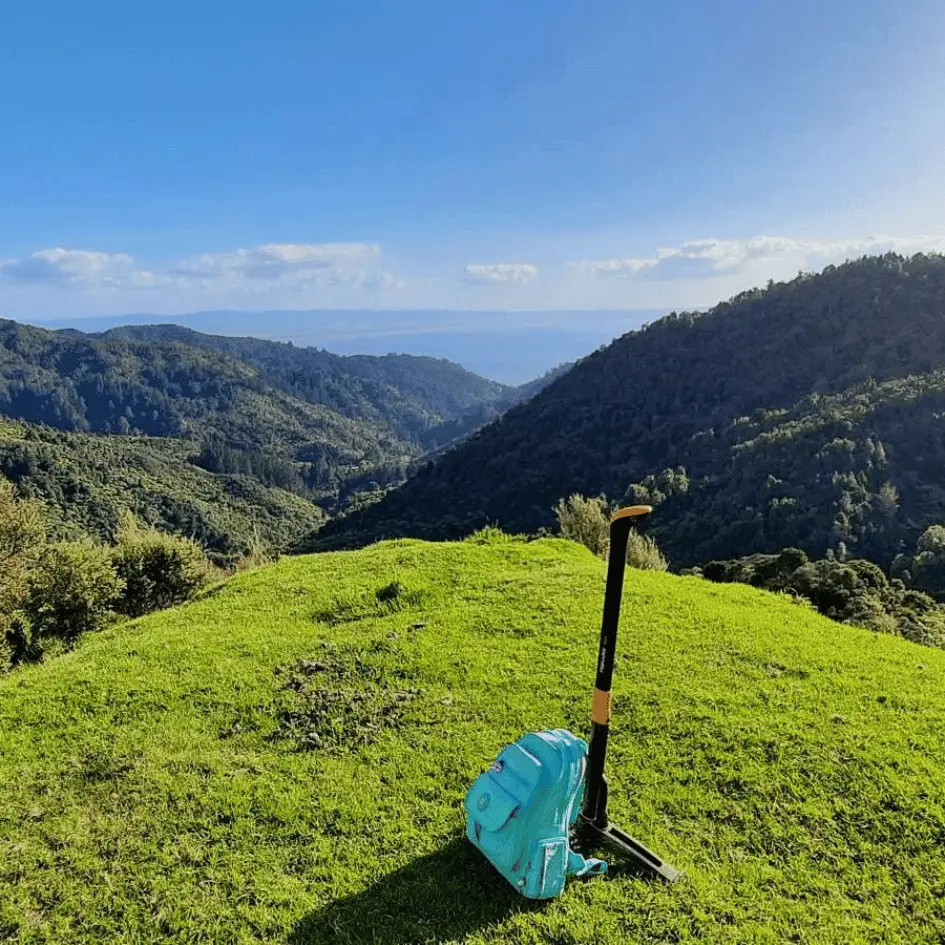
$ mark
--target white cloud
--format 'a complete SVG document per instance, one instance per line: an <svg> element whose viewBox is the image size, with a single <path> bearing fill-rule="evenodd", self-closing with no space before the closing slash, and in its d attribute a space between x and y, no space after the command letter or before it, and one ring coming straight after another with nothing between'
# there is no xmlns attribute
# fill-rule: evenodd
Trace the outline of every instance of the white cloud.
<svg viewBox="0 0 945 945"><path fill-rule="evenodd" d="M282 243L237 249L231 252L201 254L184 258L160 271L145 270L128 254L85 250L43 249L21 258L0 260L0 282L10 286L78 290L132 290L152 288L199 292L201 300L218 295L284 289L304 292L313 288L350 285L399 290L406 284L393 275L377 270L376 261L381 249L373 243L292 244Z"/></svg>
<svg viewBox="0 0 945 945"><path fill-rule="evenodd" d="M306 283L358 281L366 277L365 266L380 255L380 248L374 243L301 244L285 243L281 244L265 244L250 248L241 248L231 252L202 254L182 260L170 270L170 275L180 280L223 284L229 287L249 286L256 283L278 283L298 285Z"/></svg>
<svg viewBox="0 0 945 945"><path fill-rule="evenodd" d="M633 275L657 265L659 261L657 258L632 258L617 259L585 260L567 263L568 267L596 275L615 276L622 276Z"/></svg>
<svg viewBox="0 0 945 945"><path fill-rule="evenodd" d="M367 289L379 291L390 290L394 290L401 291L407 289L410 285L409 281L382 270L375 273L366 274L360 283Z"/></svg>
<svg viewBox="0 0 945 945"><path fill-rule="evenodd" d="M213 308L254 309L338 309L369 308L487 310L568 309L572 310L702 308L768 280L790 279L800 270L813 271L845 259L894 250L905 255L923 251L945 251L945 236L877 236L835 240L762 235L744 239L695 239L634 256L605 255L553 266L543 262L433 263L404 277L397 266L388 265L376 243L275 243L190 255L158 266L123 253L58 248L44 249L15 259L0 259L0 310L9 315L123 312L175 313Z"/></svg>
<svg viewBox="0 0 945 945"><path fill-rule="evenodd" d="M498 263L494 264L470 264L465 267L466 281L478 284L501 283L526 283L535 278L539 273L539 269L536 265L528 263Z"/></svg>
<svg viewBox="0 0 945 945"><path fill-rule="evenodd" d="M23 258L0 261L0 279L27 285L126 288L144 288L159 284L162 278L146 270L139 269L131 256L121 253L54 248L37 251Z"/></svg>
<svg viewBox="0 0 945 945"><path fill-rule="evenodd" d="M762 235L746 239L703 239L684 242L677 247L659 248L652 256L587 260L567 263L570 269L599 276L633 277L645 274L649 278L668 279L695 278L737 273L758 263L789 262L802 268L815 268L847 259L893 251L908 254L919 252L940 252L945 250L945 236L897 237L879 236L837 241L806 240L784 237Z"/></svg>

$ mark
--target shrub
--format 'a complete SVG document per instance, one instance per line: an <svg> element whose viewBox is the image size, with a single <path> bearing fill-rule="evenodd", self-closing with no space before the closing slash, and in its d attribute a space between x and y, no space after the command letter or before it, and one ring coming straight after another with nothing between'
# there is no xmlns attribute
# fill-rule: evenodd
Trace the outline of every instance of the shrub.
<svg viewBox="0 0 945 945"><path fill-rule="evenodd" d="M893 563L895 569L890 571L901 577L913 588L926 593L940 600L945 600L945 526L933 525L924 531L917 542L915 555L910 558L900 555Z"/></svg>
<svg viewBox="0 0 945 945"><path fill-rule="evenodd" d="M162 609L190 600L211 578L211 569L202 549L197 543L189 539L164 534L152 528L141 527L130 515L124 518L118 531L117 542L110 552L112 567L123 585L123 591L116 605L118 612L130 617L139 616L154 610Z"/></svg>
<svg viewBox="0 0 945 945"><path fill-rule="evenodd" d="M572 494L567 500L560 499L554 509L561 535L566 538L583 544L598 556L606 557L609 549L609 508L605 497L587 498L578 494Z"/></svg>
<svg viewBox="0 0 945 945"><path fill-rule="evenodd" d="M643 570L668 571L667 561L660 551L654 539L648 536L641 535L638 531L632 529L629 536L627 564L631 567Z"/></svg>
<svg viewBox="0 0 945 945"><path fill-rule="evenodd" d="M11 484L0 480L0 670L41 659L58 648L70 647L82 633L99 629L113 616L113 609L131 617L187 600L208 581L211 567L196 542L167 536L139 526L129 514L121 523L117 546L111 550L91 541L48 544L41 503L16 498Z"/></svg>
<svg viewBox="0 0 945 945"><path fill-rule="evenodd" d="M232 571L236 573L252 570L271 564L277 559L279 555L273 555L261 537L258 528L254 527L253 534L245 551L233 564Z"/></svg>
<svg viewBox="0 0 945 945"><path fill-rule="evenodd" d="M609 542L611 510L606 497L587 498L574 493L569 499L560 499L554 509L562 536L585 545L594 553L606 559L609 552ZM653 538L641 535L637 530L630 531L626 564L637 569L664 571L668 570L668 564Z"/></svg>
<svg viewBox="0 0 945 945"><path fill-rule="evenodd" d="M38 566L31 575L23 608L32 630L31 643L46 650L50 641L57 640L67 645L72 644L81 633L100 629L111 615L112 606L122 592L123 583L112 568L108 549L88 541L55 543L46 546L39 559Z"/></svg>
<svg viewBox="0 0 945 945"><path fill-rule="evenodd" d="M526 541L526 536L506 533L499 527L495 525L488 525L478 529L467 536L463 540L468 543L481 546L488 545L499 545Z"/></svg>
<svg viewBox="0 0 945 945"><path fill-rule="evenodd" d="M13 484L0 477L0 613L9 614L21 605L27 591L28 577L33 571L47 539L45 523L41 504L34 500L22 500L15 497Z"/></svg>
<svg viewBox="0 0 945 945"><path fill-rule="evenodd" d="M0 673L24 663L38 662L42 657L42 646L27 615L22 610L7 614L0 614Z"/></svg>
<svg viewBox="0 0 945 945"><path fill-rule="evenodd" d="M805 553L797 549L787 549L776 555L757 554L738 559L710 562L703 567L704 577L712 581L746 583L806 599L821 613L837 621L864 627L880 632L900 635L914 642L940 647L945 646L945 608L928 595L907 587L900 578L888 580L883 571L872 562L862 559L842 561L830 556L811 562ZM905 573L900 566L894 572Z"/></svg>

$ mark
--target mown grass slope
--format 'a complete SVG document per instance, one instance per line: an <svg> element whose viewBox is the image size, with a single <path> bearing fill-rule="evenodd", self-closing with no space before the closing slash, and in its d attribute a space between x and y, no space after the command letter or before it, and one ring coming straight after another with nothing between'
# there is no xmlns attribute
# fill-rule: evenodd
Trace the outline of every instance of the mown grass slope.
<svg viewBox="0 0 945 945"><path fill-rule="evenodd" d="M603 585L603 564L579 545L550 540L447 544L395 541L356 552L299 558L235 577L193 605L141 619L87 639L75 653L0 681L0 938L21 942L558 943L932 943L945 937L945 653L829 622L799 605L753 589L643 572L629 573L617 667L610 775L613 818L688 874L671 888L616 873L591 881L571 881L562 899L538 906L519 899L462 838L461 797L504 744L530 729L559 726L586 733Z"/></svg>

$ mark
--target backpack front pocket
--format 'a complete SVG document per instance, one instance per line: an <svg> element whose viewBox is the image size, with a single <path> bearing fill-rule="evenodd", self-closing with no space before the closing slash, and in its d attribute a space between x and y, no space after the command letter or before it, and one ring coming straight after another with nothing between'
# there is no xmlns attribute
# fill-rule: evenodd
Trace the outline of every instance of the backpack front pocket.
<svg viewBox="0 0 945 945"><path fill-rule="evenodd" d="M511 882L516 883L512 876L525 865L524 846L521 835L521 824L517 817L520 807L520 801L504 789L497 779L487 772L475 781L465 800L467 815L466 831L468 839L479 848L499 871Z"/></svg>
<svg viewBox="0 0 945 945"><path fill-rule="evenodd" d="M530 898L538 899L555 898L563 891L568 870L568 841L562 838L553 838L536 841L532 846L525 879L524 895Z"/></svg>
<svg viewBox="0 0 945 945"><path fill-rule="evenodd" d="M521 805L521 801L510 793L490 772L486 772L476 780L466 796L464 804L469 817L480 824L487 831L494 832L503 828Z"/></svg>

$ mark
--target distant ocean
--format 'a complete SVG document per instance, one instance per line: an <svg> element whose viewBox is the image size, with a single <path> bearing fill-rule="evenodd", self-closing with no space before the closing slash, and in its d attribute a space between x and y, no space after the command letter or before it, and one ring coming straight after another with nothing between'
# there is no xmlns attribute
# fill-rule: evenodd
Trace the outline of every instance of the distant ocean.
<svg viewBox="0 0 945 945"><path fill-rule="evenodd" d="M207 333L235 336L251 336L326 349L339 354L370 354L405 353L451 359L477 374L509 384L521 384L563 363L583 357L613 339L665 314L664 310L561 312L483 312L441 311L314 310L308 311L217 311L172 315L131 314L122 316L31 319L30 323L49 328L73 328L86 332L97 332L121 325L171 323Z"/></svg>

